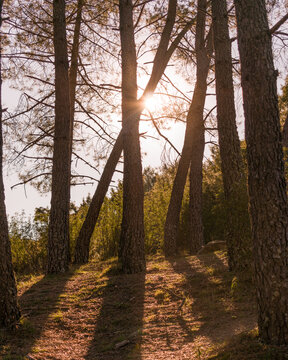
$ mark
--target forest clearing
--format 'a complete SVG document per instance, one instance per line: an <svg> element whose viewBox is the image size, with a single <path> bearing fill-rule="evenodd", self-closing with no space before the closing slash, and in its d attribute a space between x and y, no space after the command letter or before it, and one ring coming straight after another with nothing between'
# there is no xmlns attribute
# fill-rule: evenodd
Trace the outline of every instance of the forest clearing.
<svg viewBox="0 0 288 360"><path fill-rule="evenodd" d="M161 256L153 256L148 261L146 274L121 275L117 269L117 264L115 260L74 267L67 274L32 277L19 283L19 294L22 311L21 324L15 333L7 336L2 331L0 341L1 347L0 354L2 360L46 359L61 360L108 360L133 359L138 360L187 359L191 360L220 359L242 360L247 359L288 359L287 348L268 346L261 343L257 337L255 296L251 280L239 281L227 269L226 251L220 250L193 256L178 257L169 262Z"/></svg>
<svg viewBox="0 0 288 360"><path fill-rule="evenodd" d="M288 359L288 202L287 191L288 169L288 0L36 0L0 0L0 360L158 360L167 359L217 360ZM6 211L7 195L18 188L26 195L26 186L36 194L33 212L16 212L20 202L16 195ZM41 195L49 199L49 205L40 206ZM157 154L158 166L153 159Z"/></svg>

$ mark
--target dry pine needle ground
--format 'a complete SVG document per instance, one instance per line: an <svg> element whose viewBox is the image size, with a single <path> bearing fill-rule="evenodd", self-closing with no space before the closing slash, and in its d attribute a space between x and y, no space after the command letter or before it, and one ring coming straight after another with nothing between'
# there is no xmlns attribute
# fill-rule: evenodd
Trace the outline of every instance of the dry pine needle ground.
<svg viewBox="0 0 288 360"><path fill-rule="evenodd" d="M38 276L19 283L19 300L23 314L20 325L14 333L0 332L0 359L5 360L116 360L133 359L137 360L208 359L288 359L287 350L265 346L257 340L256 321L256 311L252 283L248 281L239 281L228 270L224 251L218 251L196 256L180 257L170 262L159 256L149 259L146 274L128 275L119 274L114 260L86 265L79 268L72 268L68 274L51 276Z"/></svg>

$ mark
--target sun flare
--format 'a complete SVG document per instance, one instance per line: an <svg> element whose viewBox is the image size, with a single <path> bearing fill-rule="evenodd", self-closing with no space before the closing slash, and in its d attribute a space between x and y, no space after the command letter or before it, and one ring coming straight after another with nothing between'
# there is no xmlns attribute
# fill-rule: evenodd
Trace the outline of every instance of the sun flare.
<svg viewBox="0 0 288 360"><path fill-rule="evenodd" d="M159 103L159 99L155 98L157 97L150 96L152 97L147 97L145 100L145 107L148 111L152 112L158 109L161 105L161 100Z"/></svg>

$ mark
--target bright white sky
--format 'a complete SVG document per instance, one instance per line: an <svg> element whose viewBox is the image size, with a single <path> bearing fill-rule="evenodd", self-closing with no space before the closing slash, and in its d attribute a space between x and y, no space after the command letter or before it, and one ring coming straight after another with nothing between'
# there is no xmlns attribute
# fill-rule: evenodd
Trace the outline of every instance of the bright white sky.
<svg viewBox="0 0 288 360"><path fill-rule="evenodd" d="M19 182L18 176L13 167L10 168L4 167L4 177L6 200L6 206L7 212L10 216L17 212L20 213L23 209L26 215L33 215L35 207L45 206L43 207L50 206L50 194L45 195L41 195L31 186L29 184L17 186L11 190L11 186ZM165 142L162 138L158 141L154 139L158 138L156 130L152 128L143 121L140 128L140 132L149 131L149 135L155 137L153 138L147 137L146 139L142 139L143 164L143 168L149 165L153 167L159 167L161 164L161 155ZM179 151L181 151L185 129L183 123L176 124L173 124L173 130L161 130L163 134L165 134ZM93 194L96 188L97 184L92 185L76 186L71 188L71 200L79 204L89 193ZM9 89L4 83L3 90L3 106L5 109L7 106L10 112L17 105L19 94L15 90ZM119 174L114 177L116 181L123 176Z"/></svg>

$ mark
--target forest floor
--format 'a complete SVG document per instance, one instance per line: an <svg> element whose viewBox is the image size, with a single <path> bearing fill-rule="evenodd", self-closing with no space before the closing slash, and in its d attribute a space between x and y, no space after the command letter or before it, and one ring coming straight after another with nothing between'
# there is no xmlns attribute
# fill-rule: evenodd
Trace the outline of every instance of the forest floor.
<svg viewBox="0 0 288 360"><path fill-rule="evenodd" d="M73 267L68 274L49 276L35 276L19 282L19 300L22 310L22 317L19 327L12 334L0 330L0 359L5 360L117 360L132 359L136 360L205 359L239 360L254 359L288 359L288 350L264 345L257 339L256 316L253 285L250 281L240 280L227 270L225 252L218 251L195 256L185 256L166 261L161 255L148 259L146 274L124 275L117 270L116 260L88 264L80 267Z"/></svg>

